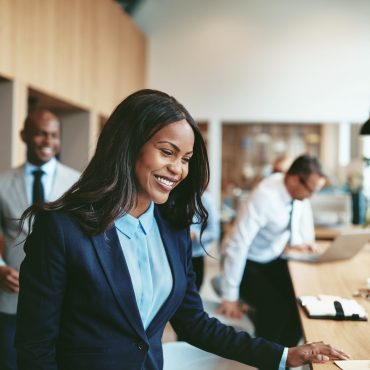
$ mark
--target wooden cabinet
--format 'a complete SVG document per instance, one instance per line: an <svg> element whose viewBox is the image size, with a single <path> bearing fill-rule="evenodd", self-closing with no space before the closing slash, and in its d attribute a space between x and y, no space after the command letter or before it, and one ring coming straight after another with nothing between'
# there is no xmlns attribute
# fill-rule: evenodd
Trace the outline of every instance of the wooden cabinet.
<svg viewBox="0 0 370 370"><path fill-rule="evenodd" d="M322 126L318 124L266 123L250 123L240 124L224 123L222 131L222 189L224 193L228 187L238 187L247 190L251 189L260 179L271 172L271 166L275 158L279 155L284 154L292 158L292 159L301 154L306 153L320 157L321 145L321 132Z"/></svg>

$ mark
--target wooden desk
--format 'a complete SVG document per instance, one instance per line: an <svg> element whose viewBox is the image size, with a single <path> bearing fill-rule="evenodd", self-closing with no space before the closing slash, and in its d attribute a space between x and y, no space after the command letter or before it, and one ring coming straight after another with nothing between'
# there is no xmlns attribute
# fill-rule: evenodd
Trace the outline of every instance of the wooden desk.
<svg viewBox="0 0 370 370"><path fill-rule="evenodd" d="M336 238L340 233L342 230L339 228L331 228L315 227L315 234L316 240L332 240Z"/></svg>
<svg viewBox="0 0 370 370"><path fill-rule="evenodd" d="M367 245L360 253L350 260L320 264L312 264L289 261L289 268L296 296L307 295L317 295L321 294L336 295L348 298L352 298L352 294L360 288L366 288L366 281L370 274L370 245ZM309 319L301 308L299 307L300 314L304 335L306 341L318 341L322 340L347 353L354 359L370 360L370 321L363 322L359 321L342 321ZM311 369L324 370L338 370L338 367L332 363L323 365L314 364ZM363 297L355 298L364 307L368 314L370 319L370 302Z"/></svg>

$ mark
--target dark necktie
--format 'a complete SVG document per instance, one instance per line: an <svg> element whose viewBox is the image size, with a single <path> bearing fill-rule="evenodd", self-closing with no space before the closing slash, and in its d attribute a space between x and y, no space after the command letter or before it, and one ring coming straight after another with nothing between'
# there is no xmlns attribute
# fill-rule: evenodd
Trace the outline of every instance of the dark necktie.
<svg viewBox="0 0 370 370"><path fill-rule="evenodd" d="M40 169L33 171L34 180L33 185L32 204L40 204L44 202L44 190L41 178L44 173L45 172Z"/></svg>
<svg viewBox="0 0 370 370"><path fill-rule="evenodd" d="M291 206L289 213L289 224L288 222L289 238L287 243L289 247L290 246L292 245L292 220L293 214L294 200L292 200L290 204Z"/></svg>

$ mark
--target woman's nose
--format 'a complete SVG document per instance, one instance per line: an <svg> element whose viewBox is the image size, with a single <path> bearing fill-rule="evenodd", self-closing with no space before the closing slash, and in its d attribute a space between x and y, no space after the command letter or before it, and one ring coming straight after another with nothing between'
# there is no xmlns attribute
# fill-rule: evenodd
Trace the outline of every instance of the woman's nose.
<svg viewBox="0 0 370 370"><path fill-rule="evenodd" d="M168 165L169 170L173 173L176 174L181 174L182 170L182 166L181 161L174 161Z"/></svg>

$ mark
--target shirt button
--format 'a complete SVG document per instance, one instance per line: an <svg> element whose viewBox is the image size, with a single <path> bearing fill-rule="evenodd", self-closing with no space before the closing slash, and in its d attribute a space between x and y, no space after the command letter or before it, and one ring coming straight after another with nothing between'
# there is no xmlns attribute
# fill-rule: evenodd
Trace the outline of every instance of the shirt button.
<svg viewBox="0 0 370 370"><path fill-rule="evenodd" d="M142 342L138 342L137 344L137 348L142 351L143 350L145 349L145 344Z"/></svg>

